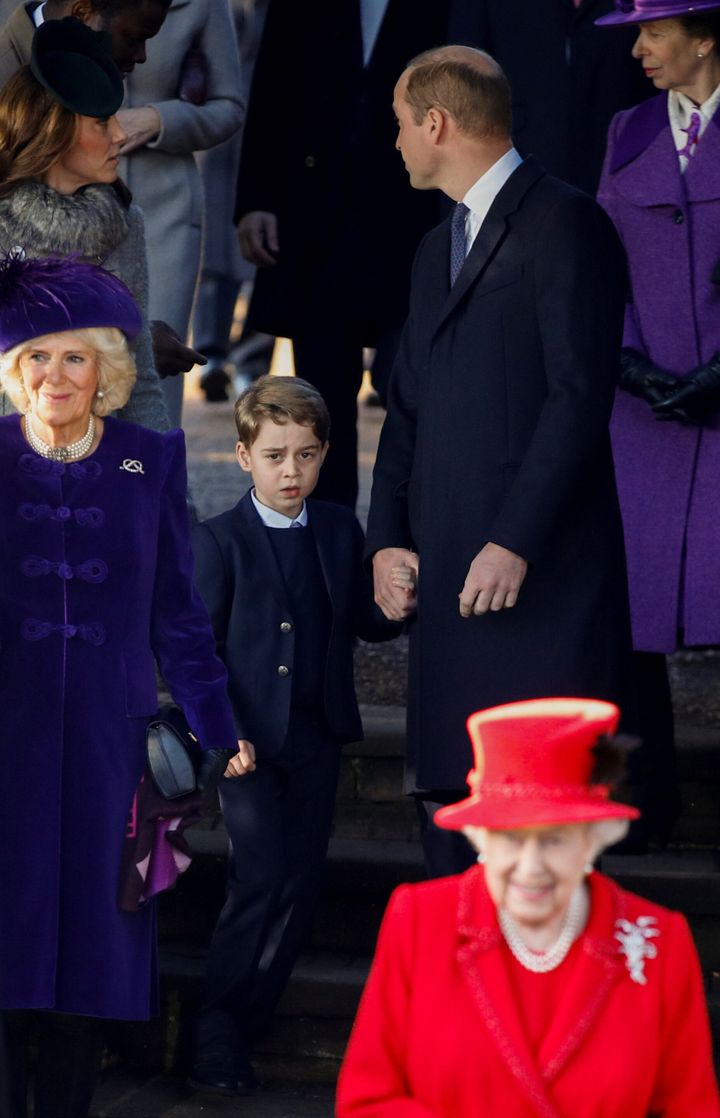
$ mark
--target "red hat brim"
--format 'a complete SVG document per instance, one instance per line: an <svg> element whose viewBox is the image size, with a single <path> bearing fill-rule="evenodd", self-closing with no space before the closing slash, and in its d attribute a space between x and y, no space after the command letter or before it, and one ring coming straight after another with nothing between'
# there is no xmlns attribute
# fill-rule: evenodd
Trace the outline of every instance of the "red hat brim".
<svg viewBox="0 0 720 1118"><path fill-rule="evenodd" d="M635 820L641 815L637 808L607 800L579 800L572 802L518 800L510 802L496 798L472 796L458 803L441 808L434 816L434 821L440 828L458 830L466 826L475 826L504 830L546 825L557 825L615 819Z"/></svg>

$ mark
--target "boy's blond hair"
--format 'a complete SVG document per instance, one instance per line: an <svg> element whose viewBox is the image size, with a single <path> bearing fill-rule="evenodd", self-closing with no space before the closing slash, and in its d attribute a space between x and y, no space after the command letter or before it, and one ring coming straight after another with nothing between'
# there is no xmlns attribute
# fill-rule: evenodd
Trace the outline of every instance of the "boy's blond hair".
<svg viewBox="0 0 720 1118"><path fill-rule="evenodd" d="M309 427L323 445L328 441L330 426L329 412L321 394L310 384L301 378L290 376L273 376L267 375L260 378L239 396L236 402L234 412L239 441L248 449L258 436L261 425L267 418L280 425L290 422Z"/></svg>

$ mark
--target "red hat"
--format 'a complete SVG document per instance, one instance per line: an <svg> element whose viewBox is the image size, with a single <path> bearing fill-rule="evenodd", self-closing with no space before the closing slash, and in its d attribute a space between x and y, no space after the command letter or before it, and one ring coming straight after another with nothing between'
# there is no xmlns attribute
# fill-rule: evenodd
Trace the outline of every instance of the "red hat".
<svg viewBox="0 0 720 1118"><path fill-rule="evenodd" d="M433 818L440 827L459 830L466 825L502 829L613 819L635 819L639 814L636 808L609 801L609 785L590 783L595 760L593 749L601 735L615 733L619 719L619 708L608 702L570 698L554 698L517 702L474 713L468 718L467 725L475 753L475 766L467 776L472 795L457 804L440 809Z"/></svg>

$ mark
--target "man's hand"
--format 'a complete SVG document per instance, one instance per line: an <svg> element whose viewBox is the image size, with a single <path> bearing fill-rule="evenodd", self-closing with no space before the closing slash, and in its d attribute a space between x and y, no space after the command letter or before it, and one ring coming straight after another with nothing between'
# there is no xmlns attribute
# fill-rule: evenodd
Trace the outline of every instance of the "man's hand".
<svg viewBox="0 0 720 1118"><path fill-rule="evenodd" d="M261 267L272 267L276 262L276 256L279 251L278 230L278 224L276 214L264 211L252 211L242 217L238 225L238 233L241 250L243 255L248 261Z"/></svg>
<svg viewBox="0 0 720 1118"><path fill-rule="evenodd" d="M159 376L163 378L188 372L195 365L207 365L207 358L199 352L185 345L175 331L166 323L161 320L150 321L155 366Z"/></svg>
<svg viewBox="0 0 720 1118"><path fill-rule="evenodd" d="M117 119L127 138L121 146L119 150L120 155L126 155L156 138L160 132L163 123L158 112L153 106L144 106L135 108L121 109L116 113Z"/></svg>
<svg viewBox="0 0 720 1118"><path fill-rule="evenodd" d="M387 618L394 621L402 621L417 609L417 599L415 587L419 568L419 558L414 552L404 548L384 548L373 554L374 600ZM403 585L398 585L398 568L410 567L414 573L414 580Z"/></svg>
<svg viewBox="0 0 720 1118"><path fill-rule="evenodd" d="M527 562L522 558L511 551L493 543L487 543L472 561L460 598L460 615L465 618L475 615L482 615L489 610L496 611L514 606L527 571Z"/></svg>
<svg viewBox="0 0 720 1118"><path fill-rule="evenodd" d="M241 777L255 770L256 764L255 749L251 742L241 738L238 742L238 753L231 757L224 772L224 777L229 778L234 778Z"/></svg>

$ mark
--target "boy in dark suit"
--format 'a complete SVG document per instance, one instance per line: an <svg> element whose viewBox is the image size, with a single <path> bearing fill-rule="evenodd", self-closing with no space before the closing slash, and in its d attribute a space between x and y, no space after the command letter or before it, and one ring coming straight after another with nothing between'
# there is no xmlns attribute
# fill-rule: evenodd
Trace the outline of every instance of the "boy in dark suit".
<svg viewBox="0 0 720 1118"><path fill-rule="evenodd" d="M227 898L213 937L191 1081L196 1086L232 1095L252 1092L256 1082L247 1052L247 1041L268 1022L289 976L315 908L332 821L342 743L360 740L362 730L353 682L353 642L356 635L368 640L388 640L400 631L373 604L371 586L362 566L363 533L353 513L344 506L306 500L314 489L328 447L329 415L321 395L309 383L294 377L262 377L238 399L235 410L239 440L236 453L242 470L251 473L255 487L232 509L198 526L194 539L197 584L211 615L219 652L228 669L230 695L241 737L255 743L232 759L227 774L243 778L223 781L220 796L231 844Z"/></svg>

